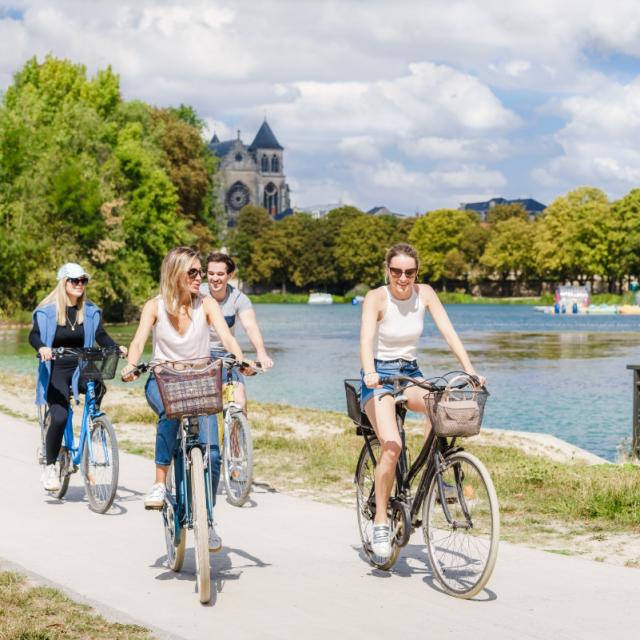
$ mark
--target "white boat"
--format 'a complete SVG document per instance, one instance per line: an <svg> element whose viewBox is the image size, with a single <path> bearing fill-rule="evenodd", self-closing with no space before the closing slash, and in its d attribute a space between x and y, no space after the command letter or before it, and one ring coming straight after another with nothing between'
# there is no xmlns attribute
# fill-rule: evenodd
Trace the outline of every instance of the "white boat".
<svg viewBox="0 0 640 640"><path fill-rule="evenodd" d="M333 300L331 294L327 293L309 293L308 304L332 304Z"/></svg>

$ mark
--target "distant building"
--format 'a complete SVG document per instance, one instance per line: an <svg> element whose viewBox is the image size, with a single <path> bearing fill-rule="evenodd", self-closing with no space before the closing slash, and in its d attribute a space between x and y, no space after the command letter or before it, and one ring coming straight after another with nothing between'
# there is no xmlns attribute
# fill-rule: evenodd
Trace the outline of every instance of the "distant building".
<svg viewBox="0 0 640 640"><path fill-rule="evenodd" d="M290 193L283 167L283 149L265 119L251 144L247 147L241 140L239 130L236 140L221 141L214 135L209 145L212 152L220 158L220 172L221 182L219 195L226 214L229 226L234 226L239 211L245 206L250 204L264 207L274 219L278 220L292 212L290 205Z"/></svg>
<svg viewBox="0 0 640 640"><path fill-rule="evenodd" d="M376 206L366 212L367 214L374 215L384 215L402 218L407 217L403 214L389 210L386 206Z"/></svg>
<svg viewBox="0 0 640 640"><path fill-rule="evenodd" d="M340 203L335 203L331 204L321 204L304 207L300 208L295 208L297 212L305 213L311 215L314 219L318 219L324 217L328 213L333 210L345 206L344 204Z"/></svg>
<svg viewBox="0 0 640 640"><path fill-rule="evenodd" d="M482 221L486 221L489 211L494 207L498 205L505 205L520 204L527 212L531 220L544 212L547 206L534 199L529 198L521 199L506 199L501 197L497 197L484 202L468 203L460 203L459 210L471 210L479 213Z"/></svg>

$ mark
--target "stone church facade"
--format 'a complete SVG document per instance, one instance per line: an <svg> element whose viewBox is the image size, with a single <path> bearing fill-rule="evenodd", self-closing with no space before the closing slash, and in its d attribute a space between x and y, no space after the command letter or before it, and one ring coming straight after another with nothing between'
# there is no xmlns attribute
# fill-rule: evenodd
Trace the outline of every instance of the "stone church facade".
<svg viewBox="0 0 640 640"><path fill-rule="evenodd" d="M283 167L283 155L284 149L279 143L265 118L251 145L247 146L242 142L239 131L236 140L221 141L214 135L208 147L220 158L219 176L221 180L219 197L226 213L229 226L234 226L239 212L244 206L250 204L264 207L275 220L279 219L291 213L289 189Z"/></svg>

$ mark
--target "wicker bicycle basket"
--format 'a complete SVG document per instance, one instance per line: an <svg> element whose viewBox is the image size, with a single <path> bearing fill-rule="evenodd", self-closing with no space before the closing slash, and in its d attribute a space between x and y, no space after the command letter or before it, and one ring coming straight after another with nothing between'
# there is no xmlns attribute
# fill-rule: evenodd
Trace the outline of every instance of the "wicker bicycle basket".
<svg viewBox="0 0 640 640"><path fill-rule="evenodd" d="M467 386L458 389L450 386L441 391L429 392L424 396L427 414L437 436L444 437L466 437L477 435L480 431L486 400L489 394L486 390Z"/></svg>
<svg viewBox="0 0 640 640"><path fill-rule="evenodd" d="M153 373L156 379L166 415L171 419L179 419L185 416L211 415L220 412L223 408L221 382L221 361L208 358L204 358L196 360L167 362L153 366Z"/></svg>
<svg viewBox="0 0 640 640"><path fill-rule="evenodd" d="M114 378L119 359L119 349L109 349L86 349L82 354L78 356L78 363L81 379L87 381L91 380L95 381L104 380L109 380Z"/></svg>

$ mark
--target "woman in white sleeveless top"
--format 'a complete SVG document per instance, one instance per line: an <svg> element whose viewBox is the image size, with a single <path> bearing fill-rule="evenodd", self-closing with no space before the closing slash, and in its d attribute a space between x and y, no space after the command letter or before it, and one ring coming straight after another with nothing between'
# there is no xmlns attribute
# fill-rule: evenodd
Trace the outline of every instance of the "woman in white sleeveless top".
<svg viewBox="0 0 640 640"><path fill-rule="evenodd" d="M361 403L380 441L381 452L375 472L376 513L373 530L373 552L382 559L389 558L391 551L387 507L395 476L395 469L401 450L401 442L396 422L394 397L375 398L383 393L392 390L391 386L380 386L380 377L399 375L422 378L416 359L417 343L423 331L424 311L428 310L434 322L466 373L475 375L475 371L462 344L433 288L425 284L415 284L420 265L416 251L409 244L397 244L388 251L385 262L387 285L369 291L363 303L360 346L362 388ZM425 413L424 390L415 387L405 390L410 411ZM425 436L431 427L427 420Z"/></svg>
<svg viewBox="0 0 640 640"><path fill-rule="evenodd" d="M200 259L196 250L186 247L178 247L171 250L162 263L160 281L160 295L153 298L144 305L138 328L129 348L128 365L122 371L122 380L129 381L135 378L131 373L143 352L149 333L153 332L153 361L187 360L210 357L209 348L209 327L213 326L223 342L225 349L244 361L243 353L228 327L217 302L212 298L200 298L199 291L203 275ZM166 476L175 450L179 421L166 417L155 377L150 375L145 387L147 401L158 417L155 453L155 482L144 502L146 509L161 509L164 501ZM200 434L203 444L209 441L214 503L220 471L220 459L217 424L215 416L209 416L207 423L201 419ZM209 545L212 552L221 549L221 541L212 525L209 532Z"/></svg>

